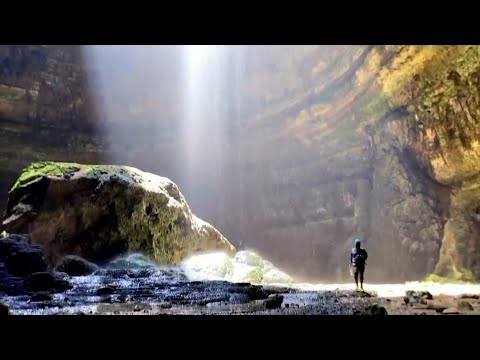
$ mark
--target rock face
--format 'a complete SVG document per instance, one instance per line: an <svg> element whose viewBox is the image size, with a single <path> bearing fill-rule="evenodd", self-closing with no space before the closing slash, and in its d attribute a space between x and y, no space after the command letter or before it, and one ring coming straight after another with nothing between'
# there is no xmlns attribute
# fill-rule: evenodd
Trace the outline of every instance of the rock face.
<svg viewBox="0 0 480 360"><path fill-rule="evenodd" d="M268 46L218 48L215 57L204 63L215 65L202 70L197 84L208 84L208 90L202 88L193 94L208 94L196 102L186 96L182 55L181 47L148 48L40 46L0 46L0 124L0 181L5 197L20 170L34 160L48 159L86 163L126 163L174 179L186 195L195 213L212 223L236 245L255 249L287 272L311 280L342 280L349 276L344 264L354 236L361 236L370 255L367 272L369 281L401 281L422 277L431 272L461 280L480 279L480 238L479 47L475 46ZM125 72L111 71L113 61ZM209 93L223 93L221 102ZM96 52L96 61L89 60L88 53Z"/></svg>
<svg viewBox="0 0 480 360"><path fill-rule="evenodd" d="M176 185L170 180L129 167L115 166L90 166L78 164L41 162L33 164L23 171L10 193L5 218L3 225L8 232L17 233L29 233L33 243L41 244L50 260L54 262L66 254L74 254L96 262L101 262L128 251L142 251L164 264L176 263L195 252L213 250L223 250L233 255L236 249L213 227L193 215L184 197Z"/></svg>

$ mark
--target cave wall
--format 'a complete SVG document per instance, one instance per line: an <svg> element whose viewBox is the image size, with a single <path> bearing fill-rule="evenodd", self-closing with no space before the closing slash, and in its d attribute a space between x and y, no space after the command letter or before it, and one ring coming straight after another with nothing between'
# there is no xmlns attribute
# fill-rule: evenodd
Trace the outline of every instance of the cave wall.
<svg viewBox="0 0 480 360"><path fill-rule="evenodd" d="M33 160L44 159L84 162L108 162L127 164L171 178L180 186L195 213L213 224L238 248L253 248L299 278L309 280L346 280L347 259L354 235L362 236L371 256L368 263L369 279L380 281L413 279L434 271L445 276L480 277L480 204L479 197L480 151L475 103L478 99L477 66L478 47L466 46L238 46L224 52L220 67L231 81L221 85L225 100L217 117L229 119L222 123L220 140L213 141L214 118L203 119L208 126L198 136L194 164L186 171L189 154L179 126L185 113L181 87L180 46L107 53L111 60L100 63L90 60L80 46L0 46L0 173L3 204L10 186L19 170ZM101 85L95 84L113 63L118 67Z"/></svg>
<svg viewBox="0 0 480 360"><path fill-rule="evenodd" d="M2 207L5 206L7 193L19 171L32 161L46 159L59 160L78 159L79 161L94 162L100 151L94 129L98 120L93 110L91 94L88 90L88 78L82 66L81 55L77 46L58 46L54 47L38 46L5 46L0 46L0 176L1 192L0 196Z"/></svg>

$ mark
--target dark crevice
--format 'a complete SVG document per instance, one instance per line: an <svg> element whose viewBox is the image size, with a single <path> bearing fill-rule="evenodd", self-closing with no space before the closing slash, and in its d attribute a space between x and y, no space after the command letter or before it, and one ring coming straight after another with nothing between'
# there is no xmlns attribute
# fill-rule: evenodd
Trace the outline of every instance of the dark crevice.
<svg viewBox="0 0 480 360"><path fill-rule="evenodd" d="M151 204L148 204L145 210L146 214L149 215L150 215L153 209Z"/></svg>

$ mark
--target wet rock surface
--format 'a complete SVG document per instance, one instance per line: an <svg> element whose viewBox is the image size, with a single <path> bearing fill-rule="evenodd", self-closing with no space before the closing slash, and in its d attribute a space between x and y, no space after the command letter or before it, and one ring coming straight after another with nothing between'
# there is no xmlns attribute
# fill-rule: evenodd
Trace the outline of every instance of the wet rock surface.
<svg viewBox="0 0 480 360"><path fill-rule="evenodd" d="M57 264L55 268L58 272L63 272L71 276L75 276L88 275L100 269L97 265L82 258L78 256L73 255L69 255L62 258Z"/></svg>
<svg viewBox="0 0 480 360"><path fill-rule="evenodd" d="M72 287L67 280L59 277L58 275L47 272L38 272L30 275L25 279L25 285L27 290L32 291L48 291L59 292L67 290Z"/></svg>
<svg viewBox="0 0 480 360"><path fill-rule="evenodd" d="M272 294L274 295L270 295L265 301L265 307L268 309L280 308L282 304L283 300L283 296L278 294Z"/></svg>
<svg viewBox="0 0 480 360"><path fill-rule="evenodd" d="M407 291L405 301L402 297L385 299L377 297L375 293L349 290L302 291L288 287L255 285L247 282L209 281L191 281L181 267L160 267L155 265L142 255L133 254L113 261L102 268L96 266L94 272L88 275L70 276L66 273L69 268L55 267L59 271L48 269L32 273L25 276L17 276L10 274L3 260L20 249L28 251L32 249L25 236L8 236L0 239L3 258L0 262L0 314L80 314L84 315L101 314L124 315L186 314L196 315L200 314L219 315L226 314L249 315L355 315L420 314L476 314L480 309L480 303L476 300L477 294L469 294L467 299L437 296L433 297L429 292ZM468 302L471 306L460 309L460 301ZM42 255L41 247L33 247L34 251Z"/></svg>
<svg viewBox="0 0 480 360"><path fill-rule="evenodd" d="M33 294L30 299L31 302L37 302L50 301L53 299L52 295L47 292L39 292L34 294Z"/></svg>
<svg viewBox="0 0 480 360"><path fill-rule="evenodd" d="M0 316L10 315L9 314L9 310L8 306L2 303L0 303Z"/></svg>
<svg viewBox="0 0 480 360"><path fill-rule="evenodd" d="M372 315L376 316L381 315L388 315L388 313L384 306L379 306L378 304L374 304L370 306L368 306L362 311L358 311L358 309L355 313L355 315Z"/></svg>
<svg viewBox="0 0 480 360"><path fill-rule="evenodd" d="M117 259L104 268L99 268L90 275L70 276L66 272L50 271L36 272L25 277L10 276L6 271L0 282L4 287L15 291L3 291L0 300L15 314L213 314L353 314L355 309L362 309L370 304L368 296L356 292L328 291L323 292L309 291L301 291L285 287L256 285L249 283L238 283L223 281L190 281L181 268L162 268L155 266L142 256L131 255L124 259ZM70 270L56 266L57 270Z"/></svg>
<svg viewBox="0 0 480 360"><path fill-rule="evenodd" d="M33 245L29 244L29 237L25 235L12 235L7 237L0 237L0 272L7 272L13 276L26 276L35 272L44 271L47 269L47 264L40 246Z"/></svg>

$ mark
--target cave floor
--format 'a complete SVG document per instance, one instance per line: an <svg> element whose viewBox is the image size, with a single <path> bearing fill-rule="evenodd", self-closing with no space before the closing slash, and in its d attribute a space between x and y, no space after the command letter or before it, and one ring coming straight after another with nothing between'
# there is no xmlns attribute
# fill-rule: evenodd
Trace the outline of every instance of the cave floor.
<svg viewBox="0 0 480 360"><path fill-rule="evenodd" d="M72 306L59 304L64 300L57 297L57 301L32 304L17 307L12 314L25 315L43 314L68 315L353 315L358 312L363 313L366 308L375 304L384 307L389 315L480 315L480 301L477 294L470 298L462 299L458 296L448 295L437 295L430 300L422 299L413 303L406 304L405 297L377 297L373 294L362 295L353 291L329 291L311 292L304 291L295 293L280 293L283 297L283 301L280 307L272 309L266 309L264 299L243 303L212 302L204 305L194 304L181 305L167 302L135 301L118 302L113 296L107 296L95 303L78 303ZM466 301L471 306L465 305ZM461 301L464 307L460 306Z"/></svg>

